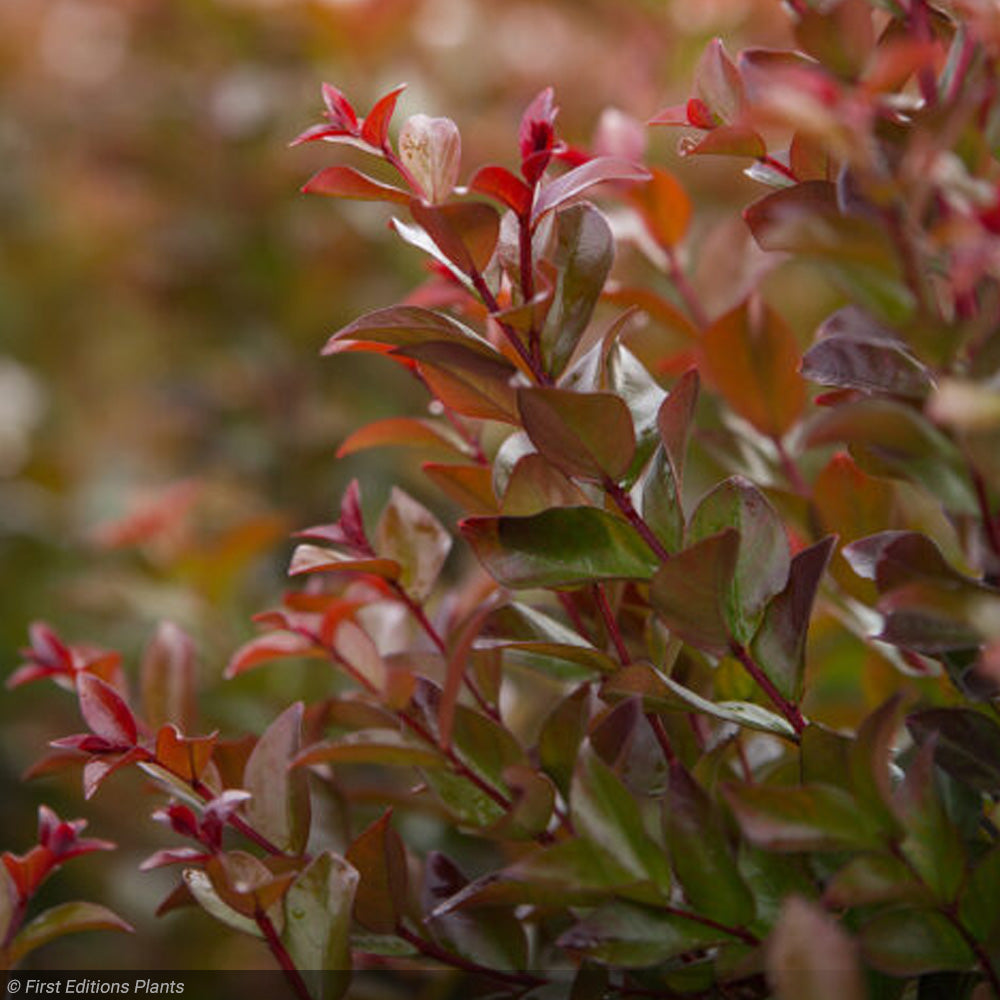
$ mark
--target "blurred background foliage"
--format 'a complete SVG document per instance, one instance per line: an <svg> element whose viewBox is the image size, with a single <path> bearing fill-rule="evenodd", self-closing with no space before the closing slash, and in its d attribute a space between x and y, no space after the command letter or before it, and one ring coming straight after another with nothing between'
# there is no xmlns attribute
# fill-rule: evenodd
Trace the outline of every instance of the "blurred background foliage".
<svg viewBox="0 0 1000 1000"><path fill-rule="evenodd" d="M369 504L379 507L394 481L441 510L444 505L419 473L419 459L390 448L335 460L336 447L348 432L372 418L425 407L425 396L393 366L355 354L320 362L317 351L331 332L363 312L398 301L422 281L421 262L390 235L384 206L305 199L296 190L318 167L345 159L319 144L289 151L287 141L318 117L320 81L333 81L362 108L396 83L408 81L396 122L417 111L453 117L462 129L466 178L478 163L513 163L517 122L524 105L545 85L555 85L563 137L587 146L603 111L615 106L640 121L688 94L692 69L708 37L722 34L731 53L745 44L788 45L787 21L773 0L296 0L0 0L0 660L8 674L32 619L48 620L70 641L88 640L123 651L131 675L158 619L174 619L197 639L205 694L204 728L260 729L274 708L319 681L293 669L258 671L226 686L220 680L227 655L254 631L249 617L281 595L290 531L331 518L345 483L359 475ZM150 846L149 802L140 783L121 779L85 808L75 778L18 779L51 738L79 728L72 701L40 686L4 694L0 714L0 789L5 849L28 847L38 801L47 800L64 816L89 815L93 834L118 838L123 850L68 869L42 896L101 898L135 924L140 934L126 946L109 934L66 939L39 954L35 963L68 967L270 965L267 953L185 911L157 922L152 913L170 881L134 870ZM732 161L684 163L671 130L650 133L650 160L676 171L697 205L695 281L713 312L738 296L749 263L737 210L759 192ZM770 292L806 344L818 319L833 307L829 291L785 269ZM643 267L637 256L618 261L619 271ZM857 649L834 653L856 666Z"/></svg>

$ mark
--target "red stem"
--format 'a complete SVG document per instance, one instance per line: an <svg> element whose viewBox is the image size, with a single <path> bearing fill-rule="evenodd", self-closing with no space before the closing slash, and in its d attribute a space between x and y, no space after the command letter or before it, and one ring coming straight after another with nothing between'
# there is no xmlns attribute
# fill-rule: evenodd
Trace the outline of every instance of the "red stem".
<svg viewBox="0 0 1000 1000"><path fill-rule="evenodd" d="M647 712L646 718L650 725L660 747L668 764L674 764L677 760L677 756L674 750L661 718L653 712Z"/></svg>
<svg viewBox="0 0 1000 1000"><path fill-rule="evenodd" d="M641 516L635 508L627 492L610 478L606 478L604 482L604 489L656 556L662 561L669 559L669 553L648 524Z"/></svg>
<svg viewBox="0 0 1000 1000"><path fill-rule="evenodd" d="M732 639L730 643L730 650L774 705L789 722L797 735L801 735L807 725L797 705L785 698L741 644Z"/></svg>
<svg viewBox="0 0 1000 1000"><path fill-rule="evenodd" d="M453 953L411 931L401 923L395 928L396 935L413 946L420 954L464 971L489 977L495 980L527 987L533 987L546 984L546 980L526 973L508 972L483 966Z"/></svg>
<svg viewBox="0 0 1000 1000"><path fill-rule="evenodd" d="M679 262L676 253L672 247L667 250L669 277L680 295L691 317L699 328L704 329L710 327L710 320L693 287L690 283Z"/></svg>
<svg viewBox="0 0 1000 1000"><path fill-rule="evenodd" d="M264 936L269 948L285 975L292 989L301 1000L313 1000L307 986L300 973L284 946L271 920L263 910L258 910L253 917Z"/></svg>
<svg viewBox="0 0 1000 1000"><path fill-rule="evenodd" d="M785 447L780 437L774 435L773 439L783 471L794 491L802 497L810 497L810 490L794 460Z"/></svg>
<svg viewBox="0 0 1000 1000"><path fill-rule="evenodd" d="M795 183L799 183L799 179L792 169L769 154L758 157L758 161Z"/></svg>
<svg viewBox="0 0 1000 1000"><path fill-rule="evenodd" d="M237 814L233 813L229 815L227 823L249 840L267 853L275 857L296 858L300 856L287 853L272 842ZM215 797L215 793L199 779L194 779L189 782L191 789L206 802Z"/></svg>
<svg viewBox="0 0 1000 1000"><path fill-rule="evenodd" d="M604 585L598 583L593 586L594 598L609 636L615 648L617 656L622 666L627 666L631 660L617 621L608 601Z"/></svg>

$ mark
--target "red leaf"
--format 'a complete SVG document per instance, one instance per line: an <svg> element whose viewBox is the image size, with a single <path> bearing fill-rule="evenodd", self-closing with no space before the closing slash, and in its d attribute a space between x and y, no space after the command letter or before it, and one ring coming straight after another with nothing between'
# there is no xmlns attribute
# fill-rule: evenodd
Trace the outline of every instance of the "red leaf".
<svg viewBox="0 0 1000 1000"><path fill-rule="evenodd" d="M519 129L519 145L522 161L522 173L525 179L533 187L544 172L551 158L555 143L554 123L559 109L553 104L554 94L552 87L547 87L537 95L524 112Z"/></svg>
<svg viewBox="0 0 1000 1000"><path fill-rule="evenodd" d="M384 201L408 205L410 198L408 193L399 188L379 182L351 167L338 165L325 168L314 175L301 189L302 193L313 194L357 200Z"/></svg>
<svg viewBox="0 0 1000 1000"><path fill-rule="evenodd" d="M648 123L650 125L685 126L698 123L691 122L689 115L689 104L679 104L670 106L659 111Z"/></svg>
<svg viewBox="0 0 1000 1000"><path fill-rule="evenodd" d="M138 734L135 718L121 695L108 684L91 674L81 673L76 680L81 714L93 733L116 747L135 746Z"/></svg>
<svg viewBox="0 0 1000 1000"><path fill-rule="evenodd" d="M199 778L211 760L216 740L216 735L192 738L183 736L174 724L166 724L159 730L156 743L156 762L173 773L186 780L194 780Z"/></svg>
<svg viewBox="0 0 1000 1000"><path fill-rule="evenodd" d="M405 88L407 84L402 84L386 94L378 100L364 120L361 126L361 138L372 145L380 149L384 147L387 141L389 125L400 94Z"/></svg>
<svg viewBox="0 0 1000 1000"><path fill-rule="evenodd" d="M469 184L470 189L499 201L511 209L519 216L527 216L530 210L532 198L532 191L521 179L504 167L491 165L480 168L473 177Z"/></svg>
<svg viewBox="0 0 1000 1000"><path fill-rule="evenodd" d="M224 672L224 678L230 679L252 668L276 659L319 655L316 647L308 638L290 633L275 633L256 638L243 645L231 658Z"/></svg>
<svg viewBox="0 0 1000 1000"><path fill-rule="evenodd" d="M327 117L333 125L341 128L346 132L352 134L358 134L358 119L353 107L340 90L329 83L323 83L322 88L323 99L327 109Z"/></svg>

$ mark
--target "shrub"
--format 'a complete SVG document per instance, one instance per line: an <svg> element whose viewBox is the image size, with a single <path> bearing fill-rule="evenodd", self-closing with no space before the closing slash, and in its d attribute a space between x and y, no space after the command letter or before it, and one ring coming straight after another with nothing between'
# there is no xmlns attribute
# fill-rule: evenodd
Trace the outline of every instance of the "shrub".
<svg viewBox="0 0 1000 1000"><path fill-rule="evenodd" d="M163 909L198 903L217 920L264 939L300 997L344 989L346 969L430 961L508 991L541 989L558 969L621 994L790 998L1000 995L1000 849L995 798L1000 790L1000 544L999 247L1000 25L988 5L848 1L817 5L793 5L796 51L705 49L691 99L654 117L652 124L686 128L685 155L742 157L751 178L771 190L742 213L764 260L723 310L705 304L689 277L691 256L705 254L682 182L656 164L641 166L642 128L619 115L590 150L561 140L553 91L545 89L526 109L516 138L520 167L481 166L462 189L461 138L453 121L416 114L389 138L398 88L361 117L337 88L324 86L325 120L298 138L359 146L388 170L374 175L344 164L321 169L305 192L398 205L395 233L429 258L430 277L406 302L364 315L329 338L324 354L372 350L405 367L430 393L430 416L385 418L350 435L339 455L395 444L436 451L422 471L461 516L456 529L467 550L448 561L456 538L422 502L396 488L376 520L366 516L357 482L344 493L337 521L302 531L290 568L303 585L257 619L265 631L234 654L227 677L291 658L320 659L335 668L327 698L286 708L254 743L191 733L193 643L177 627L163 625L142 660L138 716L116 655L68 644L39 623L12 685L50 677L75 690L88 733L57 740L54 764L81 758L88 799L115 770L135 765L169 797L155 816L189 844L158 851L142 867L181 865L182 877ZM38 847L4 861L5 964L61 931L121 924L109 911L82 903L20 928L34 888L53 865L98 846L43 809ZM774 292L773 268L795 268L835 303L805 353ZM617 249L631 267L641 281L609 280Z"/></svg>

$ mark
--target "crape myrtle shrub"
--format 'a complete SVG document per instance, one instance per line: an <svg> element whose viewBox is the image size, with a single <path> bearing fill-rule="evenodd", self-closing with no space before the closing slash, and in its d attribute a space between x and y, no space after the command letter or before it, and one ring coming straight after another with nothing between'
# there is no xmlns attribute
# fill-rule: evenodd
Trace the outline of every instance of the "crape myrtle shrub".
<svg viewBox="0 0 1000 1000"><path fill-rule="evenodd" d="M336 521L303 530L290 567L299 586L257 618L263 633L232 655L228 677L306 659L329 678L326 698L288 706L258 738L228 739L196 728L193 641L169 622L156 632L131 685L115 652L67 642L38 622L11 686L48 678L75 693L86 732L57 739L34 773L81 763L87 799L121 768L137 768L161 793L156 818L174 839L142 865L179 871L161 913L187 905L265 943L299 997L337 995L355 970L443 968L484 990L544 994L552 982L640 995L750 997L1000 996L1000 721L1000 388L1000 169L1000 15L991 3L792 3L796 50L705 48L688 102L659 112L650 125L681 127L687 157L725 157L763 187L742 218L761 254L729 309L712 309L690 283L692 207L680 180L644 157L643 127L619 114L584 149L562 141L551 89L531 101L511 142L512 165L463 166L458 126L419 114L394 127L395 89L362 116L338 88L324 86L325 119L297 139L359 146L372 166L328 165L304 186L309 193L390 203L397 236L428 258L430 278L403 303L367 313L331 337L323 352L376 351L410 372L431 395L430 416L384 418L351 434L339 454L398 444L434 451L422 470L459 516L453 526L397 488L379 513L365 512L357 482L345 490ZM37 844L0 868L0 954L6 967L65 932L129 926L97 903L65 903L39 914L31 899L45 876L74 856L111 847L42 807ZM829 288L836 302L805 351L767 287L767 268L788 260ZM858 661L869 712L849 726L834 725L836 692L825 680L844 657ZM630 284L610 277L617 251L647 258L646 280Z"/></svg>

